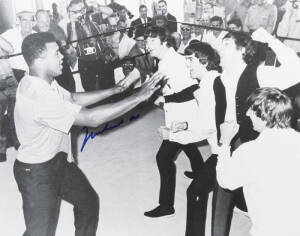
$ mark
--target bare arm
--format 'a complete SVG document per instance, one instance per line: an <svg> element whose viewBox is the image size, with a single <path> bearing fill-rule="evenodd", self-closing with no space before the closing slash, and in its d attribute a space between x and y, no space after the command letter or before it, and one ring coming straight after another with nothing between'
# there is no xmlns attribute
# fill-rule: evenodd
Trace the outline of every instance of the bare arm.
<svg viewBox="0 0 300 236"><path fill-rule="evenodd" d="M119 102L99 106L95 108L89 109L84 108L80 111L75 120L74 125L96 127L102 124L118 117L124 114L135 107L135 106L151 97L154 92L161 87L155 85L164 77L159 75L153 77L146 83L143 86L139 92Z"/></svg>
<svg viewBox="0 0 300 236"><path fill-rule="evenodd" d="M279 67L265 66L258 66L257 76L260 87L277 87L280 89L285 89L298 83L299 83L299 77L294 75L297 75L300 67L300 59L294 50L283 43L276 39L272 36L264 29L261 28L257 30L252 34L252 39L263 43L267 43L269 46L275 53L278 60L281 64Z"/></svg>
<svg viewBox="0 0 300 236"><path fill-rule="evenodd" d="M121 93L131 86L130 85L134 83L140 76L140 72L139 74L138 70L133 70L135 71L130 72L128 76L117 84L114 88L89 92L73 93L71 95L71 101L77 105L86 106L90 105L103 100L113 95Z"/></svg>
<svg viewBox="0 0 300 236"><path fill-rule="evenodd" d="M118 87L114 87L114 88L104 90L100 90L89 92L81 92L71 93L71 101L74 103L85 107L96 103L101 101L115 94L119 93L118 91Z"/></svg>
<svg viewBox="0 0 300 236"><path fill-rule="evenodd" d="M7 53L12 53L14 52L14 48L13 47L7 40L0 36L0 48Z"/></svg>

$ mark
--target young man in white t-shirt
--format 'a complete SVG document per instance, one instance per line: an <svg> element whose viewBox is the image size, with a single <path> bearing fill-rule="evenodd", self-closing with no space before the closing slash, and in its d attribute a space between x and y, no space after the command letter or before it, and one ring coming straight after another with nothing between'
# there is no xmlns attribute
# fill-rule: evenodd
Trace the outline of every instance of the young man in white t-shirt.
<svg viewBox="0 0 300 236"><path fill-rule="evenodd" d="M155 84L163 77L159 75L154 76L145 83L139 92L119 102L104 105L89 109L86 107L125 90L139 77L139 73L132 73L114 87L110 89L85 93L71 93L59 86L54 78L62 73L62 56L52 34L47 32L41 32L26 37L22 44L22 53L29 68L29 75L24 77L19 84L16 97L15 116L16 131L21 144L14 166L15 178L22 196L26 230L24 235L39 236L45 235L54 236L57 224L61 199L65 200L74 205L75 229L75 236L95 236L98 224L99 206L99 199L97 194L90 184L85 176L75 163L67 161L67 156L70 158L68 134L72 125L92 127L96 127L125 113L150 97L159 88Z"/></svg>

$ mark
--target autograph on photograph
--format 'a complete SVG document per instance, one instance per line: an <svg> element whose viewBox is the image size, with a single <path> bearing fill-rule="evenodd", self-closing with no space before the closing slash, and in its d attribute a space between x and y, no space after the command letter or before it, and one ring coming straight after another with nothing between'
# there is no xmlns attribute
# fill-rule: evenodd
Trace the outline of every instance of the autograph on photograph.
<svg viewBox="0 0 300 236"><path fill-rule="evenodd" d="M110 125L109 122L105 124L104 128L97 132L89 132L89 127L84 126L83 129L84 131L85 129L85 137L82 144L81 149L81 151L82 153L88 141L94 139L95 137L104 133L107 131L109 131L115 129L119 127L126 122L124 121L126 120L122 119L118 123L114 125ZM130 122L131 122L139 118L140 116L140 114L135 114L137 115L133 115L127 120Z"/></svg>

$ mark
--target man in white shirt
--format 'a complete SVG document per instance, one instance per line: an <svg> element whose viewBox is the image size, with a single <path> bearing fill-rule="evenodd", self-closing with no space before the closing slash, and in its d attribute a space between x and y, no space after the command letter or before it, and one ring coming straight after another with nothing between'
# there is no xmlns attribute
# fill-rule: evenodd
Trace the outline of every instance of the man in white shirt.
<svg viewBox="0 0 300 236"><path fill-rule="evenodd" d="M21 52L21 46L24 38L30 34L35 33L33 29L34 23L34 13L32 12L26 11L22 11L17 14L18 19L20 24L16 27L8 30L4 32L1 36L6 39L6 40L12 44L14 50L12 54L16 54ZM18 56L11 57L10 56L9 61L13 69L15 69L15 73L17 81L18 80L20 80L23 74L22 72L28 71L28 67L21 54Z"/></svg>
<svg viewBox="0 0 300 236"><path fill-rule="evenodd" d="M75 163L66 161L71 159L70 147L68 136L71 125L94 127L117 117L125 113L150 97L158 88L155 84L163 77L159 75L155 76L146 83L139 92L119 102L104 105L89 109L86 107L113 95L120 93L130 86L140 75L133 73L115 87L110 89L85 93L71 93L59 86L53 78L62 73L62 56L52 34L47 32L40 33L32 34L25 38L22 44L22 53L29 68L29 75L24 77L19 84L16 97L15 114L15 122L17 134L21 144L14 167L15 178L23 199L23 207L26 229L24 235L39 236L45 235L54 236L57 224L61 199L65 200L74 205L75 231L76 236L95 236L98 224L99 204L99 199L97 194L81 171Z"/></svg>
<svg viewBox="0 0 300 236"><path fill-rule="evenodd" d="M177 51L178 53L183 54L185 49L189 44L192 39L192 30L191 26L187 25L181 25L180 27L181 37L182 35L181 43Z"/></svg>
<svg viewBox="0 0 300 236"><path fill-rule="evenodd" d="M159 66L158 71L167 76L168 80L164 86L162 91L163 95L156 100L155 104L164 103L163 107L165 115L165 126L160 127L159 131L163 139L163 141L156 156L157 163L160 174L160 183L159 206L143 214L148 217L161 217L175 214L174 203L176 179L176 169L175 162L178 152L183 150L189 158L193 172L198 174L203 163L201 154L194 143L204 139L207 134L201 133L202 137L197 132L199 128L198 124L201 115L198 111L198 107L193 92L199 88L197 81L191 78L189 70L186 65L186 59L175 51L171 44L167 39L167 30L163 28L153 27L147 40L147 45L150 55L159 59ZM186 121L182 132L173 132L172 127L175 121Z"/></svg>
<svg viewBox="0 0 300 236"><path fill-rule="evenodd" d="M242 186L244 192L249 214L252 222L251 235L256 236L264 236L268 235L277 236L287 235L292 236L300 235L299 221L300 215L300 192L298 188L300 184L300 174L299 170L300 162L300 150L299 146L300 134L291 128L291 123L293 112L292 102L286 94L282 93L278 88L265 88L257 89L248 99L248 104L249 108L247 114L251 119L254 129L260 133L259 137L255 140L243 144L230 156L230 144L231 140L236 134L238 127L235 123L224 123L221 127L221 136L222 146L219 153L217 167L217 178L220 185L225 188L233 190Z"/></svg>
<svg viewBox="0 0 300 236"><path fill-rule="evenodd" d="M220 52L222 49L222 41L227 32L226 31L216 30L205 30L203 34L203 36L202 41L208 43L215 49L220 53ZM223 25L223 20L221 17L217 16L213 16L210 20L210 26L212 27L219 28L221 29Z"/></svg>

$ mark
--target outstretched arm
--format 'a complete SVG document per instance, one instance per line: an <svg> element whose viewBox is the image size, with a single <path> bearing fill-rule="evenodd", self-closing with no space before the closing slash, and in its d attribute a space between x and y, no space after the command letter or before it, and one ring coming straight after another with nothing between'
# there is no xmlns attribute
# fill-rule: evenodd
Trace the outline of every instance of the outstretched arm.
<svg viewBox="0 0 300 236"><path fill-rule="evenodd" d="M113 95L121 93L124 91L140 77L138 70L133 70L126 78L121 81L114 87L110 89L94 91L90 92L72 93L71 96L71 102L75 103L75 104L83 106L88 106L94 104L103 100Z"/></svg>
<svg viewBox="0 0 300 236"><path fill-rule="evenodd" d="M156 86L159 81L164 78L161 74L157 74L148 81L143 85L139 92L119 102L99 106L91 109L87 109L83 108L77 115L73 124L76 125L83 126L96 127L104 123L114 119L124 114L135 107L140 103L146 100L152 96L154 92L158 90L161 86Z"/></svg>

